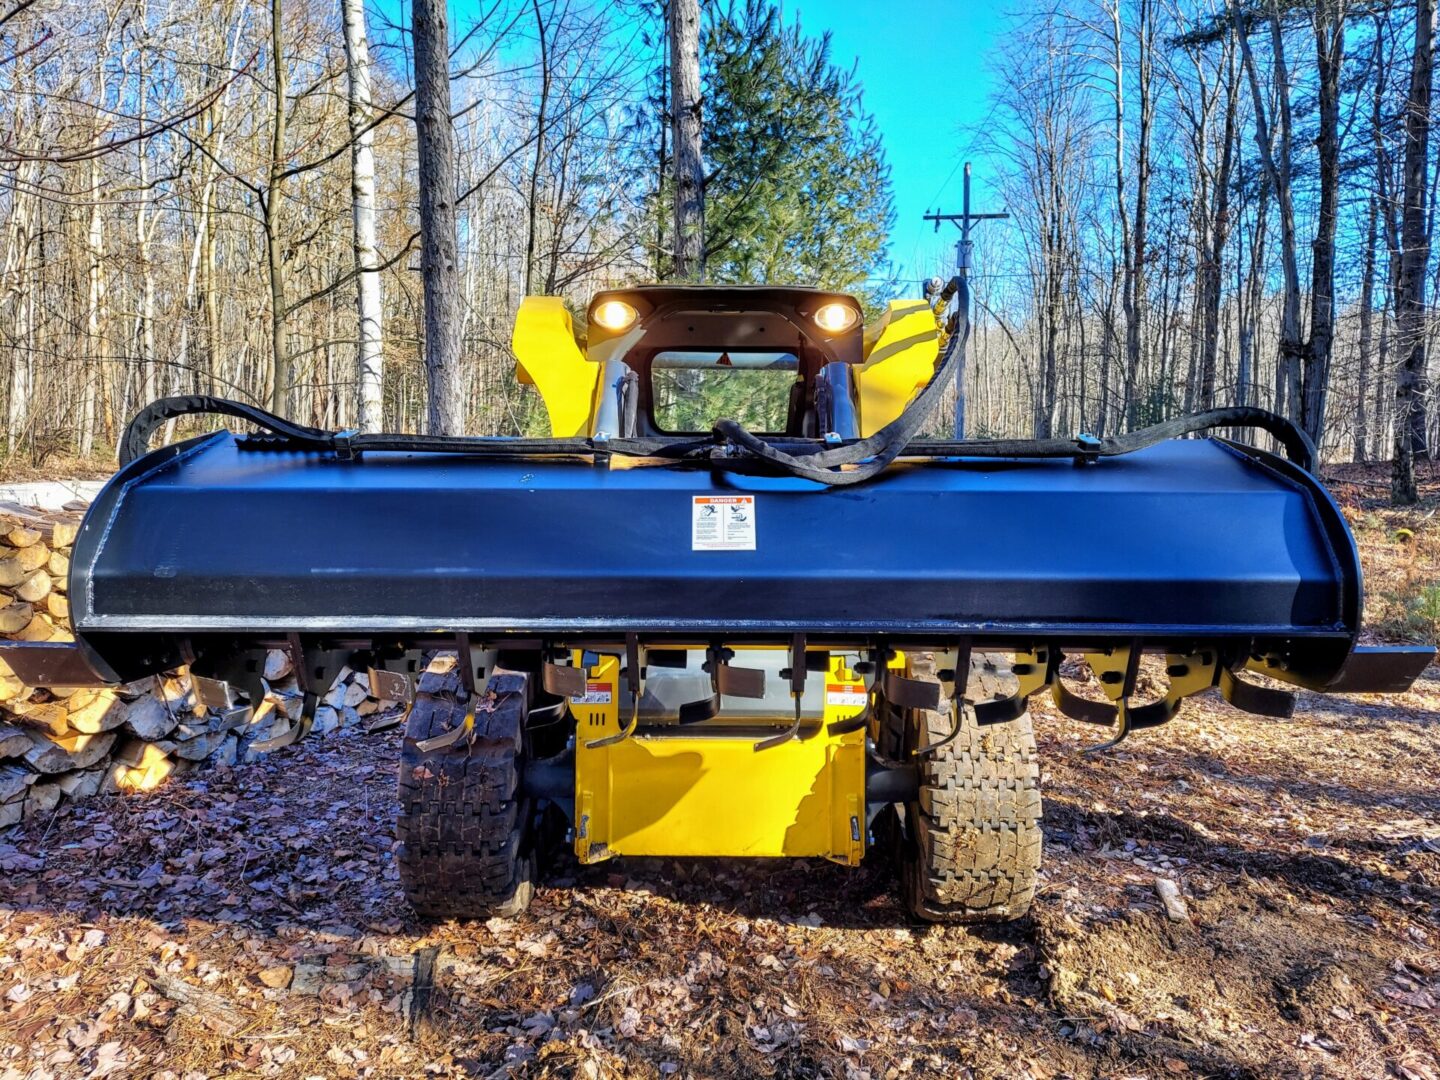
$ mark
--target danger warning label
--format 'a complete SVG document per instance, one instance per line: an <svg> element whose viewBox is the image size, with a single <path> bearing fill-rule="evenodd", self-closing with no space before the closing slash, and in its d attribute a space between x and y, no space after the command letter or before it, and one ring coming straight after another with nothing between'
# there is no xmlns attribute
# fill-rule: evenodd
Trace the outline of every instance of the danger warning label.
<svg viewBox="0 0 1440 1080"><path fill-rule="evenodd" d="M572 702L578 704L610 704L612 700L612 684L604 682L586 682L586 693L572 697Z"/></svg>
<svg viewBox="0 0 1440 1080"><path fill-rule="evenodd" d="M692 550L756 550L756 501L753 495L729 496L694 496L692 500Z"/></svg>

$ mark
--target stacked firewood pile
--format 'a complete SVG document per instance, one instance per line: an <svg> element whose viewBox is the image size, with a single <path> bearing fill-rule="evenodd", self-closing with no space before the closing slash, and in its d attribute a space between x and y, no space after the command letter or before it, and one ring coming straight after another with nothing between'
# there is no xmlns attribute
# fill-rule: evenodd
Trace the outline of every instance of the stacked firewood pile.
<svg viewBox="0 0 1440 1080"><path fill-rule="evenodd" d="M0 829L53 809L62 798L77 799L98 793L150 790L173 774L207 764L236 765L260 754L253 744L286 729L299 716L302 700L287 653L271 652L264 670L268 695L258 709L213 710L199 704L183 670L115 688L92 689L24 687L0 661ZM72 504L63 512L41 512L10 505L0 506L0 637L29 641L71 640L67 591L70 553L79 529L81 505ZM311 734L322 735L364 723L394 707L370 697L367 674L346 669L316 714Z"/></svg>

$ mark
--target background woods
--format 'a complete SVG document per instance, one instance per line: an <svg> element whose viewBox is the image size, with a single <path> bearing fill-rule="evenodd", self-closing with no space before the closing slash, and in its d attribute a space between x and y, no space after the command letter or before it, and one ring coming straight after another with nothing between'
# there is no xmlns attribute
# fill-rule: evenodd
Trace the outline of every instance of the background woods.
<svg viewBox="0 0 1440 1080"><path fill-rule="evenodd" d="M1433 181L1428 144L1433 6L1337 3L1171 3L1154 0L1075 0L1018 20L999 65L995 117L982 139L1001 169L1004 198L1018 226L1005 236L985 235L992 248L983 262L975 427L982 432L1113 431L1216 405L1259 405L1285 413L1304 426L1331 459L1397 459L1396 495L1414 499L1409 459L1435 443L1425 364L1435 327L1426 319Z"/></svg>
<svg viewBox="0 0 1440 1080"><path fill-rule="evenodd" d="M561 293L578 305L597 286L670 277L808 282L861 292L871 304L946 268L944 246L898 270L886 258L894 214L883 132L866 112L858 70L832 56L827 36L758 0L673 5L635 0L487 0L450 9L443 56L409 34L410 8L326 0L21 0L0 17L0 396L5 451L37 460L53 452L105 455L138 405L163 393L215 391L326 425L503 433L535 429L536 401L513 380L509 320L525 292ZM1435 446L1437 418L1429 406L1434 148L1428 136L1434 5L1156 0L1068 0L1019 8L991 62L989 120L979 132L936 127L936 152L958 158L957 133L1013 217L981 232L970 401L972 434L1114 432L1189 410L1233 403L1274 407L1303 423L1332 459L1396 459L1396 494L1413 494L1412 459ZM426 320L419 238L426 211L417 178L432 171L416 144L416 112L424 125L449 112L453 131L453 253L442 310ZM450 332L445 380L427 384L424 340ZM449 74L449 103L413 89L420 64ZM699 48L699 86L682 63ZM426 2L415 12L433 23L444 7ZM868 72L903 58L865 57Z"/></svg>
<svg viewBox="0 0 1440 1080"><path fill-rule="evenodd" d="M123 0L85 5L36 0L0 20L0 346L6 450L39 458L52 451L108 454L126 420L151 396L205 391L249 399L314 423L416 430L426 424L427 386L421 355L426 328L418 239L423 216L413 118L451 111L455 143L454 254L444 321L458 357L439 405L452 428L481 433L515 432L532 423L536 405L514 381L508 343L512 314L526 290L583 298L600 285L673 275L666 17L656 6L541 2L463 6L451 14L449 57L418 56L451 71L450 102L415 99L411 39L401 13L352 1ZM889 196L875 134L858 109L858 84L831 64L824 44L759 4L706 13L704 91L724 125L706 163L716 195L714 251L719 272L860 282L883 247ZM789 252L787 237L865 218L852 251L840 233ZM844 189L823 205L806 204L799 186L818 180ZM854 211L835 202L851 192L863 196ZM851 129L864 158L848 164ZM814 108L802 122L784 112Z"/></svg>

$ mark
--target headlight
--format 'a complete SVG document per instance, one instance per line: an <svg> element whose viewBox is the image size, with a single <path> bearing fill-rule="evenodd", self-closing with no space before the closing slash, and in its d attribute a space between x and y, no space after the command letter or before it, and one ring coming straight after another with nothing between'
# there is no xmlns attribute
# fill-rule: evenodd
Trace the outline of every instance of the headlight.
<svg viewBox="0 0 1440 1080"><path fill-rule="evenodd" d="M618 300L610 300L602 303L595 308L592 314L592 320L601 327L612 332L623 331L634 323L638 314L636 309L628 303Z"/></svg>
<svg viewBox="0 0 1440 1080"><path fill-rule="evenodd" d="M822 331L835 334L848 330L856 324L859 318L859 312L849 304L834 302L821 306L812 316L813 320Z"/></svg>

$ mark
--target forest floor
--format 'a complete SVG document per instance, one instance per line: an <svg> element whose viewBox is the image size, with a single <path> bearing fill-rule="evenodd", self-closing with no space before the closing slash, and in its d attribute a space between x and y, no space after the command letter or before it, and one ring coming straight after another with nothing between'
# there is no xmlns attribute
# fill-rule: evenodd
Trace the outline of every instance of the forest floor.
<svg viewBox="0 0 1440 1080"><path fill-rule="evenodd" d="M411 917L398 891L390 823L399 735L350 733L273 754L258 764L191 775L147 796L89 800L0 837L0 1077L167 1076L992 1077L1440 1077L1440 668L1432 668L1412 692L1395 698L1305 696L1291 721L1243 715L1210 695L1188 703L1177 721L1096 757L1078 754L1097 734L1034 705L1044 764L1046 872L1031 916L1007 927L925 928L905 918L887 862L875 856L857 871L818 862L622 860L590 868L558 864L525 917L429 927ZM1347 465L1329 476L1360 538L1369 576L1371 620L1389 636L1434 636L1440 545L1440 474L1427 471L1420 509L1389 511L1383 469ZM1178 883L1190 917L1172 922L1155 892L1157 878Z"/></svg>

